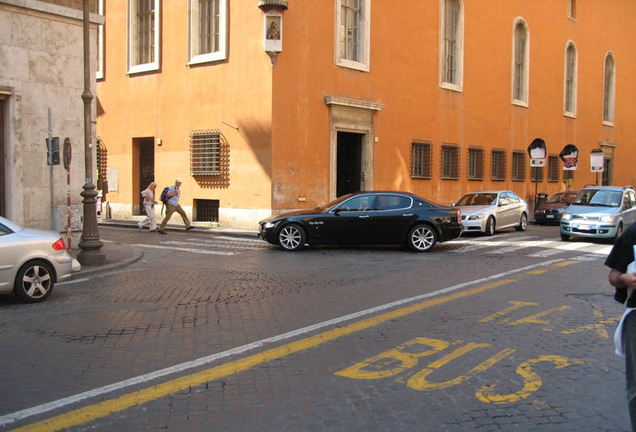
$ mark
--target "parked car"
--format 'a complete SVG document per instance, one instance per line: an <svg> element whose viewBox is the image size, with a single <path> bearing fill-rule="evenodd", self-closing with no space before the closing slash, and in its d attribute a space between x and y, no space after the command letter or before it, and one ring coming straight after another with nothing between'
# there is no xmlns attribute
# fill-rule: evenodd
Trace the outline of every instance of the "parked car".
<svg viewBox="0 0 636 432"><path fill-rule="evenodd" d="M402 244L417 252L429 251L439 242L444 242L459 237L461 233L460 215L457 209L436 204L413 194L401 192L361 192L345 195L325 205L314 209L289 212L260 221L259 237L288 251L300 250L304 245L333 244L353 245Z"/></svg>
<svg viewBox="0 0 636 432"><path fill-rule="evenodd" d="M72 273L81 269L81 264L68 253L64 240L60 235L54 232L24 228L0 216L0 292L13 292L20 300L30 303L40 302L50 296L56 283L70 278Z"/></svg>
<svg viewBox="0 0 636 432"><path fill-rule="evenodd" d="M490 236L494 234L496 230L513 227L519 231L525 231L527 227L529 211L527 203L513 192L506 190L491 190L485 191L468 193L461 197L454 205L459 208L462 216L463 232L480 232Z"/></svg>
<svg viewBox="0 0 636 432"><path fill-rule="evenodd" d="M579 191L576 197L564 211L561 219L560 228L561 239L567 241L573 236L610 239L614 241L620 236L624 228L636 221L636 192L630 187L608 186L588 186Z"/></svg>
<svg viewBox="0 0 636 432"><path fill-rule="evenodd" d="M542 205L538 206L534 213L534 219L537 224L542 225L547 223L560 222L563 212L577 195L577 191L567 191L563 192L559 192L553 195Z"/></svg>

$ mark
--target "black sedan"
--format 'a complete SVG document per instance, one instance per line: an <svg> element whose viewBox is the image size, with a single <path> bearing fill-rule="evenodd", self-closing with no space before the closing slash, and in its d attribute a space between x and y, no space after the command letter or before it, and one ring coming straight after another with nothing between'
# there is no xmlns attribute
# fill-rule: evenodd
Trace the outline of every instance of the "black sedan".
<svg viewBox="0 0 636 432"><path fill-rule="evenodd" d="M460 236L462 229L460 212L456 208L438 205L410 193L396 192L360 192L345 195L326 205L312 210L300 210L279 215L260 221L259 237L288 251L300 250L305 244L376 245L401 244L417 252L430 251L437 242L443 242L454 239Z"/></svg>
<svg viewBox="0 0 636 432"><path fill-rule="evenodd" d="M557 193L548 199L546 203L540 206L535 210L534 215L535 222L540 225L548 223L559 223L563 212L577 195L577 191L566 191Z"/></svg>

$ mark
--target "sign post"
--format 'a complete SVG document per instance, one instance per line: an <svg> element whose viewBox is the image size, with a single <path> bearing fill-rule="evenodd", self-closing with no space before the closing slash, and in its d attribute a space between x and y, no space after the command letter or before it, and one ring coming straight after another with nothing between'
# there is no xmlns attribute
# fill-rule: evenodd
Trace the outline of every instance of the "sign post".
<svg viewBox="0 0 636 432"><path fill-rule="evenodd" d="M72 247L71 244L72 240L71 235L72 235L71 224L71 206L70 171L72 150L70 138L66 137L64 141L63 152L63 163L64 167L67 172L67 209L68 213L67 230L67 249L70 255Z"/></svg>
<svg viewBox="0 0 636 432"><path fill-rule="evenodd" d="M535 183L534 206L533 211L537 209L538 196L537 198L538 190L538 169L544 167L546 162L546 146L545 141L540 138L535 138L529 146L527 150L530 157L530 166L535 168Z"/></svg>

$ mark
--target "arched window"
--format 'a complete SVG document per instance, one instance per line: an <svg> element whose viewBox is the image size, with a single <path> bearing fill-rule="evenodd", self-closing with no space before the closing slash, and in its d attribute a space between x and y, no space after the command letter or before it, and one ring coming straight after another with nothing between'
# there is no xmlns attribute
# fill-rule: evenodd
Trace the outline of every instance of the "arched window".
<svg viewBox="0 0 636 432"><path fill-rule="evenodd" d="M527 26L523 19L517 19L514 26L513 45L512 85L512 102L517 105L528 106L529 68L529 34Z"/></svg>
<svg viewBox="0 0 636 432"><path fill-rule="evenodd" d="M463 5L461 0L440 0L440 86L449 89L461 92L463 84Z"/></svg>
<svg viewBox="0 0 636 432"><path fill-rule="evenodd" d="M613 125L614 121L615 84L615 60L612 53L608 52L605 57L604 76L603 112L603 122L609 124Z"/></svg>
<svg viewBox="0 0 636 432"><path fill-rule="evenodd" d="M577 89L577 55L576 48L573 42L569 41L566 47L565 56L565 70L564 93L564 114L568 116L575 117L576 115Z"/></svg>

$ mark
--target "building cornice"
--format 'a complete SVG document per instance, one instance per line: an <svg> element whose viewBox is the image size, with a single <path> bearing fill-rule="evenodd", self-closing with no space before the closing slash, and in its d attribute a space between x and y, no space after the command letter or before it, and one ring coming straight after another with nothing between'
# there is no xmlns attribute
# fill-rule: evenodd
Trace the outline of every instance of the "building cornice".
<svg viewBox="0 0 636 432"><path fill-rule="evenodd" d="M331 96L326 96L324 99L326 104L329 106L337 106L368 110L373 111L379 111L383 108L383 104L365 101L351 99L339 97Z"/></svg>

